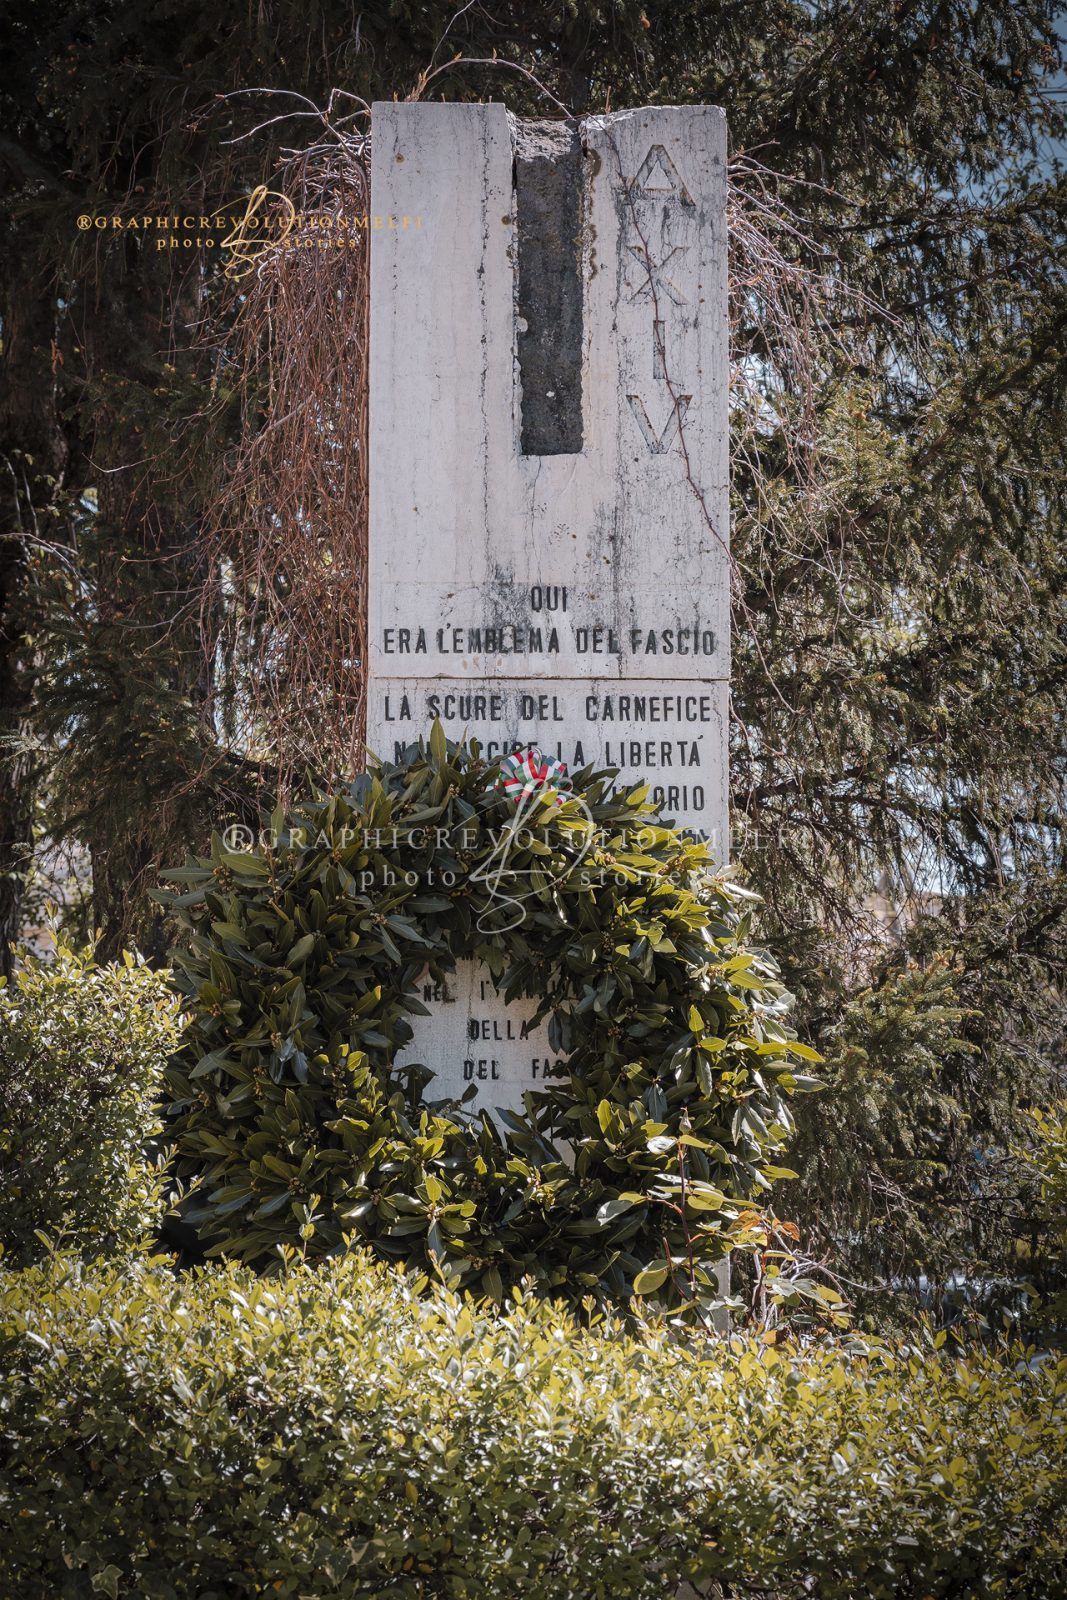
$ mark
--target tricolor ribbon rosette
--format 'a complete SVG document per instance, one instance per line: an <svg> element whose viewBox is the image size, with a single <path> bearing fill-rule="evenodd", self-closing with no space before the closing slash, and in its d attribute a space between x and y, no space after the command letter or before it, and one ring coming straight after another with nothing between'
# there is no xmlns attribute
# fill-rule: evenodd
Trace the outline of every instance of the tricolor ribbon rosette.
<svg viewBox="0 0 1067 1600"><path fill-rule="evenodd" d="M523 751L511 753L502 760L497 784L520 810L525 810L528 803L547 795L555 795L556 803L562 805L572 786L565 763L553 757L547 756L536 746Z"/></svg>
<svg viewBox="0 0 1067 1600"><path fill-rule="evenodd" d="M524 902L551 882L558 882L575 870L591 846L594 830L590 814L582 799L572 795L573 783L563 762L545 754L536 746L503 756L493 787L502 791L514 805L514 813L499 831L490 856L471 875L471 881L485 884L488 902L477 921L478 931L499 933L518 926L525 916ZM522 841L528 819L546 800L560 806L572 798L582 810L589 824L582 840L567 840L551 864L540 854L532 867ZM519 887L536 878L538 887Z"/></svg>

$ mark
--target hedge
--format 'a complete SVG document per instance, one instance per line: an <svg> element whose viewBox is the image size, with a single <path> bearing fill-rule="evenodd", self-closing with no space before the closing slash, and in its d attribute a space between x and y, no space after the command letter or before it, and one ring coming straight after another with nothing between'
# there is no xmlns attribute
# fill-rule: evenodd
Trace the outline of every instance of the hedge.
<svg viewBox="0 0 1067 1600"><path fill-rule="evenodd" d="M0 1341L7 1378L0 1403L0 1549L8 1568L2 1593L23 1600L96 1595L208 1600L247 1595L567 1600L673 1596L681 1579L724 1582L733 1595L848 1597L1051 1596L1067 1592L1067 1477L1063 1456L1067 1359L1005 1349L783 1350L741 1340L684 1342L651 1323L635 1335L608 1321L584 1328L557 1305L519 1295L501 1315L355 1254L263 1279L232 1263L176 1279L162 1260L87 1266L65 1258L0 1277Z"/></svg>
<svg viewBox="0 0 1067 1600"><path fill-rule="evenodd" d="M127 954L117 963L97 966L91 947L77 952L59 943L51 960L20 950L20 965L10 983L0 977L0 1243L8 1265L23 1264L43 1254L42 1232L94 1256L110 1251L125 1253L157 1229L164 1211L162 1156L145 1148L163 1131L159 1113L164 1066L181 1039L179 1004L165 974L150 969L141 957Z"/></svg>

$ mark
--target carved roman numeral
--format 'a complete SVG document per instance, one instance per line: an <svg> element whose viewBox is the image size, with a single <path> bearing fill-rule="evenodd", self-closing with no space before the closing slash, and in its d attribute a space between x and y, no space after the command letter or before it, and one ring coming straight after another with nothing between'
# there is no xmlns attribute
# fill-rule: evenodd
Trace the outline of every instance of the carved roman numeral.
<svg viewBox="0 0 1067 1600"><path fill-rule="evenodd" d="M627 395L627 401L649 451L654 454L663 454L669 449L685 418L692 395L678 395L676 405L672 405L669 413L660 431L656 432L650 421L644 404L639 395Z"/></svg>
<svg viewBox="0 0 1067 1600"><path fill-rule="evenodd" d="M665 329L663 320L653 320L653 377L657 380L665 380L667 375L665 360Z"/></svg>
<svg viewBox="0 0 1067 1600"><path fill-rule="evenodd" d="M692 207L694 202L669 154L662 144L652 144L638 171L630 181L629 188L653 195L675 195L684 206Z"/></svg>
<svg viewBox="0 0 1067 1600"><path fill-rule="evenodd" d="M677 305L688 304L687 298L668 277L664 276L664 270L673 258L683 256L688 252L689 246L675 245L660 262L654 262L644 245L628 245L628 251L640 262L646 273L645 281L630 295L630 303L652 296L654 288L657 296L662 293Z"/></svg>

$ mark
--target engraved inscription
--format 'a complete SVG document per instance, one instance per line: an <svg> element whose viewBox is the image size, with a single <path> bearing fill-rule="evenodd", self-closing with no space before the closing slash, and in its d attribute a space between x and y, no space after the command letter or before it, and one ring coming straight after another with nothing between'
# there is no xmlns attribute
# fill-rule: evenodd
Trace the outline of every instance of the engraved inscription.
<svg viewBox="0 0 1067 1600"><path fill-rule="evenodd" d="M650 420L644 403L640 396L629 393L627 400L645 442L651 453L659 455L668 450L684 421L692 395L678 395L676 404L672 405L665 421L657 433Z"/></svg>
<svg viewBox="0 0 1067 1600"><path fill-rule="evenodd" d="M683 205L692 207L694 202L672 159L662 144L654 143L650 148L635 176L630 181L630 189L654 195L675 194Z"/></svg>
<svg viewBox="0 0 1067 1600"><path fill-rule="evenodd" d="M410 1017L414 1037L397 1058L409 1063L418 1061L430 1067L435 1075L426 1092L430 1101L462 1100L469 1111L521 1105L523 1094L567 1073L567 1062L552 1049L547 1023L531 1024L537 1007L532 999L503 1004L486 969L472 961L460 961L446 985L435 985L425 976L419 987L420 998L431 1008L431 1015Z"/></svg>
<svg viewBox="0 0 1067 1600"><path fill-rule="evenodd" d="M688 304L688 299L670 278L666 276L665 269L676 256L683 256L688 252L689 246L675 245L660 262L654 262L645 246L628 245L628 250L640 263L645 271L645 279L630 295L631 302L653 297L653 289L658 299L661 293L677 305Z"/></svg>

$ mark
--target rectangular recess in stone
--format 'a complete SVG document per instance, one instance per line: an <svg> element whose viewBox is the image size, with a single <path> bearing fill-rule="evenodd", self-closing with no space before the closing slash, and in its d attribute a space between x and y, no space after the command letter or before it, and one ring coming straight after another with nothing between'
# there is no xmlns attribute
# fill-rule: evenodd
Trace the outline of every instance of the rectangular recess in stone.
<svg viewBox="0 0 1067 1600"><path fill-rule="evenodd" d="M527 456L578 454L583 444L582 401L583 290L581 272L581 147L578 127L557 122L533 120L514 123L517 256L518 361L521 384L521 452Z"/></svg>

